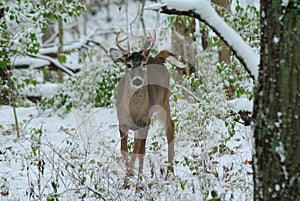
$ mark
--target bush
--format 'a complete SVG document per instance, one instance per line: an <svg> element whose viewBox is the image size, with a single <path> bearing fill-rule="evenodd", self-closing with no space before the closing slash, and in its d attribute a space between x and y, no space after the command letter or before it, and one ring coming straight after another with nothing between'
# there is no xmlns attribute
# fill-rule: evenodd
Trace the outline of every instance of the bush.
<svg viewBox="0 0 300 201"><path fill-rule="evenodd" d="M121 66L116 64L112 64L109 57L106 57L97 62L92 62L84 64L85 67L74 77L70 77L65 83L60 86L56 94L50 98L46 98L42 99L41 103L42 109L52 108L61 115L68 113L73 108L77 108L89 111L91 109L94 107L112 107L114 103L115 90L119 79L124 71Z"/></svg>

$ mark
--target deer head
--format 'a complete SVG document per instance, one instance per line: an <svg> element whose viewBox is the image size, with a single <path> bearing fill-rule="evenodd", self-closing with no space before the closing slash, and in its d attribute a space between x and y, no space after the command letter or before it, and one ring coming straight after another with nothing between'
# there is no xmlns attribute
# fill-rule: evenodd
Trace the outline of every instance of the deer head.
<svg viewBox="0 0 300 201"><path fill-rule="evenodd" d="M117 62L121 62L125 64L126 68L126 72L128 81L131 85L132 87L139 88L144 85L146 84L147 78L147 58L149 54L155 43L156 37L155 31L153 36L148 32L149 36L145 39L144 40L143 47L142 51L130 53L130 45L128 41L128 37L127 37L123 39L119 40L119 33L116 37L116 44L119 49L111 48L109 51L113 61ZM121 48L120 44L127 40L127 49Z"/></svg>

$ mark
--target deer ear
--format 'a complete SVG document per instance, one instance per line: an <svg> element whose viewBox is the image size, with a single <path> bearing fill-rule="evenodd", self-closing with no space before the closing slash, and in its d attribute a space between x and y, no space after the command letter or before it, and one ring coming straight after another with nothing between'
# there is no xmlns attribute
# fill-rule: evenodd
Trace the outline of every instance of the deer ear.
<svg viewBox="0 0 300 201"><path fill-rule="evenodd" d="M112 48L109 50L110 54L111 57L114 62L124 62L124 59L126 55L126 53L125 53L120 50L113 48Z"/></svg>

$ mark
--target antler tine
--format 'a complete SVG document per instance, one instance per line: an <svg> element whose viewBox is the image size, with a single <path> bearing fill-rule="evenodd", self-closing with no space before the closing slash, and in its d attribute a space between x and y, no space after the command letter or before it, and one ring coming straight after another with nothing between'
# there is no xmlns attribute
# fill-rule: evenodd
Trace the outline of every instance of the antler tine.
<svg viewBox="0 0 300 201"><path fill-rule="evenodd" d="M127 37L123 39L119 40L119 35L121 34L117 34L116 39L116 44L117 46L120 50L129 54L130 52L130 45L128 40L127 39L129 38ZM127 41L127 47L128 45L127 49L128 50L126 50L120 46L120 43L124 42L126 39Z"/></svg>
<svg viewBox="0 0 300 201"><path fill-rule="evenodd" d="M150 37L146 37L148 38L146 40L153 43L156 41L156 33L154 30L153 34L154 32L154 39L152 36L150 32L148 32L148 33Z"/></svg>
<svg viewBox="0 0 300 201"><path fill-rule="evenodd" d="M154 30L154 37L151 37L153 36L149 33L151 32L148 32L149 36L145 39L143 40L145 40L144 45L144 51L145 53L150 51L153 47L155 43L156 39L156 33ZM151 43L150 47L149 48L149 43Z"/></svg>

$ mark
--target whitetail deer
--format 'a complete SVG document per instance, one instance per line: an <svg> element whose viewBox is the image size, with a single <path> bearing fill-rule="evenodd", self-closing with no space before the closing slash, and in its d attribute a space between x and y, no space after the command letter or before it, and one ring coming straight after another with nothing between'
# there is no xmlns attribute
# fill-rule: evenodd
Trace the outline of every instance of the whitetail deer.
<svg viewBox="0 0 300 201"><path fill-rule="evenodd" d="M130 45L127 40L127 49L122 48L120 44L129 38L127 36L125 39L119 40L119 33L116 37L116 44L119 49L110 48L110 55L115 62L123 62L126 66L126 72L121 79L117 88L117 115L119 123L119 129L121 140L121 152L126 164L127 174L134 174L133 168L137 156L139 160L139 175L143 170L143 165L146 141L151 118L154 113L160 113L157 118L164 122L168 144L168 161L171 165L168 171L173 171L174 147L174 124L170 116L169 97L169 84L170 80L168 71L164 64L165 60L171 53L167 51L162 51L153 58L148 57L150 51L154 46L156 38L155 31L153 37L148 32L149 36L144 41L143 47L142 51L130 53ZM130 161L128 157L128 147L127 143L129 130L135 131L134 138L134 149Z"/></svg>

